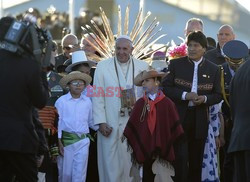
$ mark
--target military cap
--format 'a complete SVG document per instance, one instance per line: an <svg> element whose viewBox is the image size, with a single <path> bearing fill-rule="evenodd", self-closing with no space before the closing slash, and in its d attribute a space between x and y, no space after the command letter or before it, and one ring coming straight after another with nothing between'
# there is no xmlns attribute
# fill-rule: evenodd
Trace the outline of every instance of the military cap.
<svg viewBox="0 0 250 182"><path fill-rule="evenodd" d="M248 54L249 51L247 45L241 41L237 40L232 40L228 42L223 46L223 52L228 58L233 59L240 59L245 58Z"/></svg>

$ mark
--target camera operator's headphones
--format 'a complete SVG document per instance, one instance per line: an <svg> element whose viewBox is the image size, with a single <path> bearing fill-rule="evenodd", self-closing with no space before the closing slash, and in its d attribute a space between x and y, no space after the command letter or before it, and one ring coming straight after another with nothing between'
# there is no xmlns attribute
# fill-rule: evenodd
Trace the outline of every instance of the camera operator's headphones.
<svg viewBox="0 0 250 182"><path fill-rule="evenodd" d="M50 59L52 47L52 40L48 38L48 37L44 31L40 29L34 24L25 21L21 22L16 20L13 20L13 21L4 37L4 41L0 41L0 48L11 52L16 53L19 55L23 55L27 52L33 55L38 62L44 67L50 65Z"/></svg>

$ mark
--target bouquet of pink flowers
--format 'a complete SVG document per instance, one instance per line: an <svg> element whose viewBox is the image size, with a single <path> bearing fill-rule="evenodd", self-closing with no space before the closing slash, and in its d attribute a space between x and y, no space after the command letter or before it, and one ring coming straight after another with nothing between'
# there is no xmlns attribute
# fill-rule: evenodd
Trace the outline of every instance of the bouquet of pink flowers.
<svg viewBox="0 0 250 182"><path fill-rule="evenodd" d="M171 45L167 50L167 55L169 59L169 60L177 58L186 56L187 54L187 46L184 40L185 39L183 39L179 37L179 38L184 41L179 45L176 45L174 41L171 41Z"/></svg>

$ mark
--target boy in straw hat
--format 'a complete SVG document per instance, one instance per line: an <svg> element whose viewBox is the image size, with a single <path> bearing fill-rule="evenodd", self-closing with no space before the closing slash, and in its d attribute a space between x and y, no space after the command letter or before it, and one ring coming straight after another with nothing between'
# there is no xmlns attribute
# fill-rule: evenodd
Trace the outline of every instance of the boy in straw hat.
<svg viewBox="0 0 250 182"><path fill-rule="evenodd" d="M62 157L61 163L58 164L59 172L59 181L65 182L74 181L84 182L86 177L88 157L90 140L89 127L93 128L95 130L99 129L93 125L92 116L92 105L91 100L82 93L83 89L90 83L92 79L89 75L82 73L78 71L74 71L63 77L60 81L60 84L64 89L68 87L69 91L66 95L61 96L56 102L55 107L57 108L59 116L58 129L59 151Z"/></svg>
<svg viewBox="0 0 250 182"><path fill-rule="evenodd" d="M181 126L178 122L179 118L174 104L169 98L167 98L159 88L159 86L161 79L165 74L165 73L154 71L156 70L151 70L147 71L144 71L137 75L134 82L138 86L143 86L145 90L145 95L136 102L132 112L130 118L124 131L124 135L127 139L128 144L132 147L133 152L132 154L134 161L140 165L143 165L143 181L153 181L157 179L159 180L159 176L155 177L152 171L152 165L156 159L158 159L163 162L173 162L175 158L174 152L173 145L177 139L183 134L183 130ZM158 171L154 171L154 173L158 174Z"/></svg>

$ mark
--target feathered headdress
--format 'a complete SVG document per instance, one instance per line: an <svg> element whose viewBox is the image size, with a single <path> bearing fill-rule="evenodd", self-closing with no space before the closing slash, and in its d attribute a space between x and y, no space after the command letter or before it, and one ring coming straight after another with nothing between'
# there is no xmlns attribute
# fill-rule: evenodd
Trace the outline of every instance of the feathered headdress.
<svg viewBox="0 0 250 182"><path fill-rule="evenodd" d="M129 36L133 43L134 49L132 53L134 58L142 58L147 55L164 47L164 45L156 50L149 52L147 54L143 54L148 51L152 45L156 43L162 37L166 36L166 34L161 35L157 37L156 35L160 32L162 28L156 29L160 23L154 17L154 19L145 30L143 33L141 33L143 26L151 14L149 11L144 18L142 12L142 8L140 9L138 14L134 22L133 28L129 33L129 18L130 6L127 6L124 19L123 30L122 29L122 17L121 8L122 7L118 6L118 21L117 32L116 37L123 35ZM94 28L91 28L91 26L87 25L81 27L84 32L88 35L94 39L95 43L91 42L86 38L86 34L83 36L90 45L95 48L95 50L99 52L104 59L109 58L114 56L115 48L115 36L113 32L108 19L105 13L100 6L100 12L104 33L100 29L97 25L94 20L91 20L91 24L92 24Z"/></svg>

